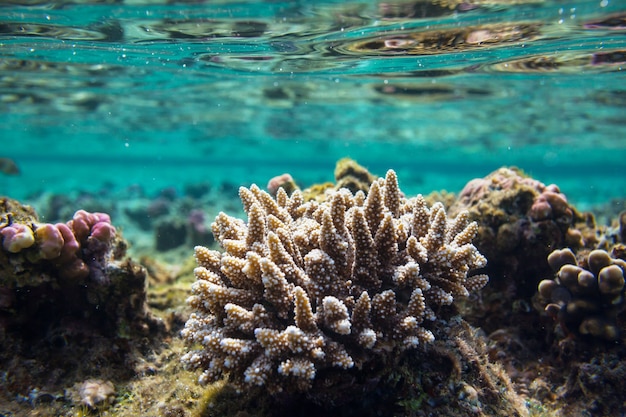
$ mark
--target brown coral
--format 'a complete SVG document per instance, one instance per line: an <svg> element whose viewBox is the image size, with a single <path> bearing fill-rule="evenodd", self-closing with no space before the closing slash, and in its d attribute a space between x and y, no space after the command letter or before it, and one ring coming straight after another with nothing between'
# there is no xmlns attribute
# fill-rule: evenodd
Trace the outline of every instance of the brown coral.
<svg viewBox="0 0 626 417"><path fill-rule="evenodd" d="M555 319L566 332L581 336L588 336L608 340L618 340L620 336L620 330L617 321L618 314L624 309L624 291L626 264L625 260L612 258L605 250L595 250L590 252L579 265L573 252L569 248L552 252L548 258L549 264L556 273L556 277L552 279L542 280L538 287L540 296L546 302L545 311Z"/></svg>
<svg viewBox="0 0 626 417"><path fill-rule="evenodd" d="M286 390L307 391L322 375L327 384L332 383L332 373L368 369L374 359L396 355L435 339L427 324L436 318L435 310L484 286L488 279L485 275L467 276L471 270L483 267L487 261L471 243L478 230L476 223L470 222L467 212L449 220L441 203L428 208L422 196L406 200L399 189L395 171L389 170L385 178L373 183L366 198L361 191L353 195L346 188L333 193L326 202L305 201L298 190L290 197L279 189L275 200L257 187L240 188L240 196L248 218L248 224L220 212L212 226L216 239L224 250L223 254L200 246L194 250L198 266L189 304L195 309L181 335L195 348L182 357L187 368L204 370L199 381L207 384L226 376L238 387L266 385L272 393Z"/></svg>

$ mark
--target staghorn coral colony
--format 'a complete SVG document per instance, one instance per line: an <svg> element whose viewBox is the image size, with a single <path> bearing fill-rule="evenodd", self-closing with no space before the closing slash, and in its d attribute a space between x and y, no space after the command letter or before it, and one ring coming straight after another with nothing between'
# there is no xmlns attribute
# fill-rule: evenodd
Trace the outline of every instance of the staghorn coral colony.
<svg viewBox="0 0 626 417"><path fill-rule="evenodd" d="M195 257L198 265L189 303L194 310L181 334L192 348L182 359L187 368L203 370L199 380L204 385L226 377L239 389L261 385L273 393L306 391L315 386L331 387L343 372L367 372L385 359L434 341L432 326L440 309L482 288L488 281L487 275L472 273L485 266L486 260L471 243L478 229L466 211L449 220L442 204L437 203L428 208L422 195L407 200L400 191L395 171L390 170L385 177L373 182L368 194L341 189L331 194L325 202L304 201L300 190L289 196L280 188L275 199L255 186L239 189L248 223L220 212L212 226L215 237L224 252L196 246Z"/></svg>

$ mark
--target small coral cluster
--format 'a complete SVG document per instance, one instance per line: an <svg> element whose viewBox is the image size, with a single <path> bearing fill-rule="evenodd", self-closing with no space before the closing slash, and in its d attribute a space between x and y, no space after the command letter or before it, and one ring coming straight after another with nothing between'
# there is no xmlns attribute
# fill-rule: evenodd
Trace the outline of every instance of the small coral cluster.
<svg viewBox="0 0 626 417"><path fill-rule="evenodd" d="M305 201L314 200L319 202L323 202L333 193L343 188L347 189L353 193L360 191L367 193L371 184L378 178L372 174L363 166L356 161L350 158L343 158L336 162L334 173L335 183L329 182L314 184L301 191ZM268 184L268 191L275 196L276 184L284 176L280 176L271 180ZM297 186L293 187L295 183L287 181L282 186L289 196Z"/></svg>
<svg viewBox="0 0 626 417"><path fill-rule="evenodd" d="M605 250L592 250L578 265L576 257L570 249L554 250L548 257L548 262L556 274L555 279L542 280L539 284L539 293L541 297L547 304L545 308L546 312L555 319L566 332L608 340L618 340L620 336L620 329L617 322L618 314L624 310L626 261L611 257Z"/></svg>
<svg viewBox="0 0 626 417"><path fill-rule="evenodd" d="M488 259L500 259L510 253L514 253L524 245L536 247L535 251L544 252L543 259L548 255L550 246L579 246L583 245L581 233L572 228L576 213L574 208L568 204L566 196L562 194L556 185L546 185L535 179L525 176L520 170L513 168L500 168L484 178L471 180L463 189L450 211L469 210L472 218L479 220L480 232L478 237ZM514 265L522 269L524 265Z"/></svg>
<svg viewBox="0 0 626 417"><path fill-rule="evenodd" d="M129 378L135 374L137 346L148 346L147 336L157 334L165 328L149 311L146 300L147 271L125 255L127 244L113 226L108 215L78 210L70 221L54 224L40 222L35 210L7 198L0 198L0 364L6 377L0 388L0 395L37 402L37 392L54 393L62 392L75 382L100 378ZM81 389L82 403L91 408L109 404L114 392L110 383L84 385Z"/></svg>
<svg viewBox="0 0 626 417"><path fill-rule="evenodd" d="M189 369L202 369L200 383L210 383L226 376L236 387L265 386L271 392L308 390L315 383L333 385L332 372L365 372L378 362L435 339L428 327L440 308L483 287L488 280L486 275L468 273L485 266L486 260L471 243L479 228L465 212L450 220L439 202L428 208L422 195L407 200L400 191L395 172L390 170L385 177L373 182L367 196L362 192L352 193L345 189L335 191L325 202L305 201L298 189L290 197L280 188L275 199L255 186L240 189L240 196L248 218L248 223L220 212L212 226L215 237L223 249L223 253L198 246L194 253L198 264L189 304L195 309L181 334L193 348L181 359Z"/></svg>
<svg viewBox="0 0 626 417"><path fill-rule="evenodd" d="M16 254L23 251L27 259L34 263L40 260L50 261L55 267L61 277L74 280L86 278L90 273L97 279L103 279L103 256L109 249L116 232L115 227L111 225L110 217L103 213L89 213L83 210L79 210L74 214L73 219L65 223L58 223L54 224L33 222L29 224L13 222L11 214L7 214L4 224L0 225L0 232L3 249L10 253Z"/></svg>

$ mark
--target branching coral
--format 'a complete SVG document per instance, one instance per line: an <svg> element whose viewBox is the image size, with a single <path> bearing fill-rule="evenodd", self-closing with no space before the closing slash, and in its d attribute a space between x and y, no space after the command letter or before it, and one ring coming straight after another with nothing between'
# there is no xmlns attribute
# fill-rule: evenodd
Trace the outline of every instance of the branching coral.
<svg viewBox="0 0 626 417"><path fill-rule="evenodd" d="M620 336L619 327L617 323L617 316L624 308L624 299L626 264L625 260L612 258L605 250L594 250L584 257L579 266L573 252L569 248L552 252L548 258L549 264L556 273L555 279L542 280L538 287L540 296L546 303L545 309L548 314L557 320L566 332L608 340L618 340Z"/></svg>
<svg viewBox="0 0 626 417"><path fill-rule="evenodd" d="M447 218L443 205L437 203L428 209L422 195L407 200L400 191L395 172L390 170L385 177L374 181L366 198L364 192L351 193L345 189L335 192L324 202L305 202L300 191L295 191L290 197L280 188L275 199L255 186L239 189L248 222L220 213L212 225L214 235L224 251L213 251L201 246L195 247L196 277L189 303L194 311L181 334L193 348L182 359L188 369L202 369L200 383L214 382L226 375L236 387L265 386L272 392L308 390L323 375L327 384L332 383L331 373L348 369L365 372L374 360L399 354L411 348L431 342L434 338L427 322L435 320L439 308L480 289L488 280L486 275L469 275L470 271L485 266L486 260L471 243L478 229L464 211L454 219Z"/></svg>

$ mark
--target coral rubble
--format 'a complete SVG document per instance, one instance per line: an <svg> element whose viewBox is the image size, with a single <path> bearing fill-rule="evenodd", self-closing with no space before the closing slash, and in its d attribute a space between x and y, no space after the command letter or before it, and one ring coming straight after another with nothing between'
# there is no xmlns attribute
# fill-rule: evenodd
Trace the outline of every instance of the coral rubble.
<svg viewBox="0 0 626 417"><path fill-rule="evenodd" d="M372 182L368 195L343 189L333 192L325 202L305 201L298 189L290 197L280 188L275 199L255 186L239 189L248 222L220 213L211 226L223 253L197 245L194 254L198 265L189 303L194 311L181 334L192 348L182 359L188 369L202 369L200 383L211 383L227 376L236 388L263 386L273 393L309 391L313 388L332 387L346 375L371 372L378 366L410 349L430 344L441 311L458 297L463 297L482 288L489 281L486 275L471 272L485 266L486 260L471 243L479 228L464 211L449 220L441 203L427 207L422 195L407 200L400 191L395 172L390 169L385 177Z"/></svg>

